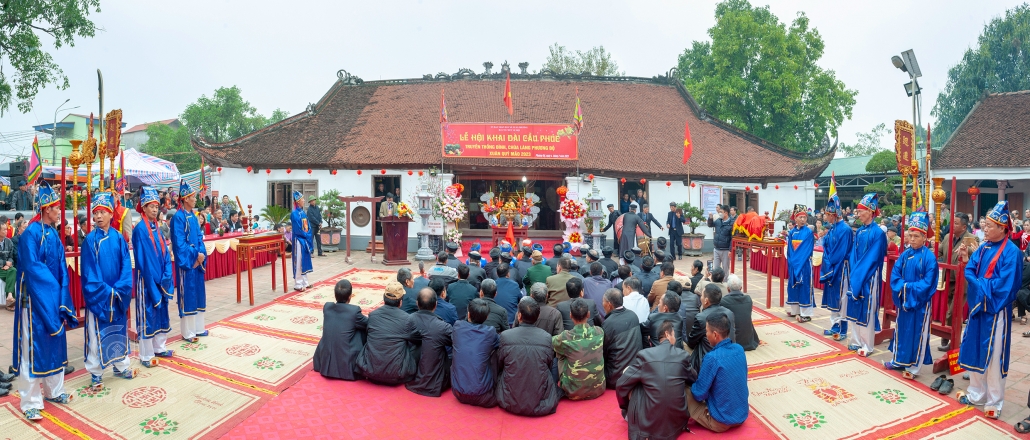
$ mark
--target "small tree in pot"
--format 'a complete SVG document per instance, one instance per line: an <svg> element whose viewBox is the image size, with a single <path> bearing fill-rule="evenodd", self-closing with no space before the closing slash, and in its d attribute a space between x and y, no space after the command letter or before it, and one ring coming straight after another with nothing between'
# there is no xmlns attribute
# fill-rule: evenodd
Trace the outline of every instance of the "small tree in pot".
<svg viewBox="0 0 1030 440"><path fill-rule="evenodd" d="M684 253L690 256L700 256L704 240L704 234L696 234L696 228L701 226L704 214L700 208L694 206L687 202L676 205L686 220L687 225L690 229L689 233L683 235L682 239L683 243Z"/></svg>
<svg viewBox="0 0 1030 440"><path fill-rule="evenodd" d="M320 239L324 250L332 252L338 250L341 239L342 226L346 220L346 204L339 200L340 195L338 190L334 189L326 190L318 199L319 204L323 211L323 222L327 227L320 229Z"/></svg>

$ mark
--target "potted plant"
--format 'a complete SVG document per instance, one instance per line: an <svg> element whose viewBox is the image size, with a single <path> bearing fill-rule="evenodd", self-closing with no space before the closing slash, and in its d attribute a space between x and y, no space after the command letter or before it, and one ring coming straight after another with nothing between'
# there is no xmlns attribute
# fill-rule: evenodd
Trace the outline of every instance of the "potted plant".
<svg viewBox="0 0 1030 440"><path fill-rule="evenodd" d="M682 238L684 253L688 256L700 256L704 242L704 234L696 234L696 228L700 226L704 215L702 210L698 207L693 206L687 202L677 205L678 209L682 211L682 216L686 219L690 232L684 234Z"/></svg>
<svg viewBox="0 0 1030 440"><path fill-rule="evenodd" d="M338 190L334 189L323 192L322 196L318 198L320 206L323 210L323 221L326 226L320 229L320 240L324 250L332 252L337 250L341 240L341 235L343 223L346 219L346 204L339 200L340 195Z"/></svg>
<svg viewBox="0 0 1030 440"><path fill-rule="evenodd" d="M260 216L268 221L271 225L273 229L277 229L278 226L290 221L290 217L291 211L284 207L276 205L266 205L261 211Z"/></svg>

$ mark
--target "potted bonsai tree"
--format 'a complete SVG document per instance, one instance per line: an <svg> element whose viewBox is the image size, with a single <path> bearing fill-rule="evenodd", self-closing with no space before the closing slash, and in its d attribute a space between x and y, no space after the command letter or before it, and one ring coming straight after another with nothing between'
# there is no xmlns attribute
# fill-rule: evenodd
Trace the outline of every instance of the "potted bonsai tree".
<svg viewBox="0 0 1030 440"><path fill-rule="evenodd" d="M704 242L704 234L696 234L696 228L701 226L704 214L700 208L694 206L687 202L683 202L677 206L686 220L690 232L684 234L682 238L684 253L688 256L700 256Z"/></svg>
<svg viewBox="0 0 1030 440"><path fill-rule="evenodd" d="M333 252L337 250L341 240L341 235L343 223L346 219L346 215L345 210L346 204L339 200L339 191L335 189L331 189L324 192L319 199L320 205L323 210L323 223L326 226L320 229L320 240L325 251Z"/></svg>

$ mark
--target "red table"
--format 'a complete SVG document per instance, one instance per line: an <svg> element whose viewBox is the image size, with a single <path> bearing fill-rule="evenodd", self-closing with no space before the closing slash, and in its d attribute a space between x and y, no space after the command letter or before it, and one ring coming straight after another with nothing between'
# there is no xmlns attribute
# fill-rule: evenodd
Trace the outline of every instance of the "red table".
<svg viewBox="0 0 1030 440"><path fill-rule="evenodd" d="M276 274L274 262L275 257L281 256L282 266L283 292L287 292L285 245L283 234L276 232L267 232L259 234L247 235L239 238L237 246L238 258L235 263L237 268L236 276L237 280L237 302L241 303L241 280L243 271L248 272L249 294L250 305L254 306L253 271L253 266L258 256L267 256L272 258L271 274L272 290L276 289Z"/></svg>
<svg viewBox="0 0 1030 440"><path fill-rule="evenodd" d="M743 287L745 294L747 290L747 274L750 257L760 255L764 252L769 255L764 255L766 266L764 273L769 274L778 273L780 278L780 307L784 306L784 292L785 264L781 263L779 267L779 272L774 272L773 262L784 260L785 243L781 241L752 241L742 237L734 237L731 243L730 258L730 272L735 274L735 265L736 259L732 257L738 248L743 250ZM767 300L766 309L771 308L772 298L772 275L767 275Z"/></svg>
<svg viewBox="0 0 1030 440"><path fill-rule="evenodd" d="M211 250L207 258L207 265L205 273L205 281L211 280L222 277L233 275L237 273L236 264L238 257L237 252L231 245L226 248L225 252L220 252L216 249ZM275 260L275 256L264 253L260 253L253 256L253 267L261 267ZM217 241L237 239L245 234L241 233L233 233L222 236L214 235L208 235L204 237L205 244Z"/></svg>

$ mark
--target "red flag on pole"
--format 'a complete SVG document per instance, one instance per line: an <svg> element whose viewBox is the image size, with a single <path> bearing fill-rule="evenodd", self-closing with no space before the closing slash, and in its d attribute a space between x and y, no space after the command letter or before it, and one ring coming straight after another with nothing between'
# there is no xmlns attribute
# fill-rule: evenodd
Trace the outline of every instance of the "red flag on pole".
<svg viewBox="0 0 1030 440"><path fill-rule="evenodd" d="M683 163L687 163L687 162L692 154L692 150L693 146L691 140L689 128L689 123L685 123L684 147L683 156Z"/></svg>
<svg viewBox="0 0 1030 440"><path fill-rule="evenodd" d="M440 120L440 124L443 125L448 123L448 117L446 109L446 105L445 100L444 91L445 90L441 89L441 99Z"/></svg>
<svg viewBox="0 0 1030 440"><path fill-rule="evenodd" d="M509 115L513 115L513 104L511 91L510 70L507 74L506 85L505 83L504 99L503 99Z"/></svg>

